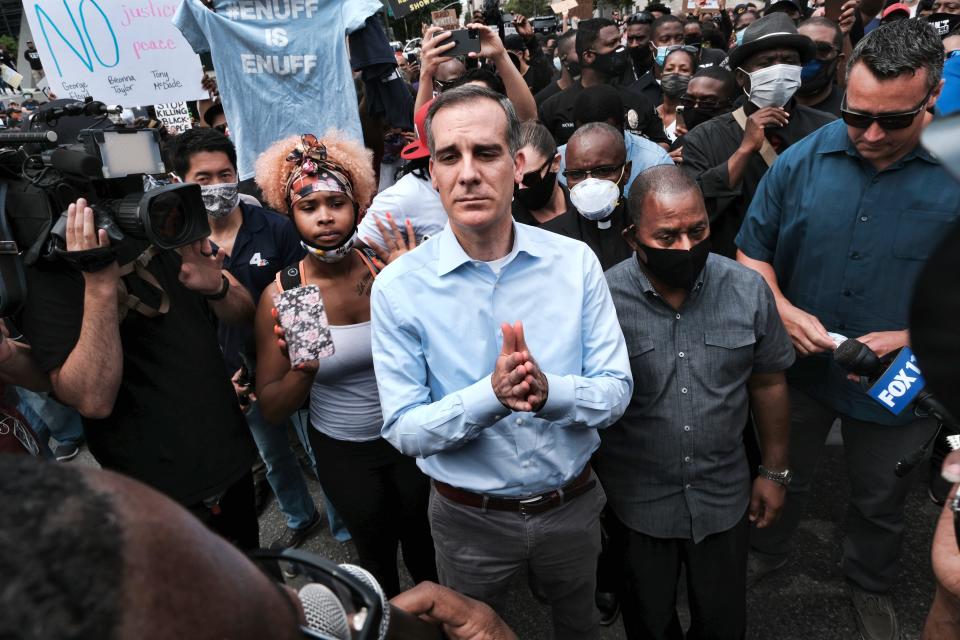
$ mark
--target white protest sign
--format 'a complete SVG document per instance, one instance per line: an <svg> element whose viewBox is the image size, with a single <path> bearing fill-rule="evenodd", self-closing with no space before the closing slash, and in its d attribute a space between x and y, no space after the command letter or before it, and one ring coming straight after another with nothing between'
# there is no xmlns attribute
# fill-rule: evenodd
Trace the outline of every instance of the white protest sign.
<svg viewBox="0 0 960 640"><path fill-rule="evenodd" d="M562 14L568 12L574 8L578 6L577 0L560 0L560 1L551 3L551 8L555 14Z"/></svg>
<svg viewBox="0 0 960 640"><path fill-rule="evenodd" d="M186 101L207 98L200 84L203 74L200 60L171 20L181 0L151 0L130 4L114 0L23 0L24 13L29 23L51 89L58 97L82 99L88 95L103 102L128 106Z"/></svg>
<svg viewBox="0 0 960 640"><path fill-rule="evenodd" d="M192 128L191 116L186 102L178 102L176 103L158 104L154 106L158 119L164 123L168 132L176 135L184 132Z"/></svg>
<svg viewBox="0 0 960 640"><path fill-rule="evenodd" d="M20 88L23 76L11 68L4 65L0 65L0 76L4 82L11 86L16 90Z"/></svg>

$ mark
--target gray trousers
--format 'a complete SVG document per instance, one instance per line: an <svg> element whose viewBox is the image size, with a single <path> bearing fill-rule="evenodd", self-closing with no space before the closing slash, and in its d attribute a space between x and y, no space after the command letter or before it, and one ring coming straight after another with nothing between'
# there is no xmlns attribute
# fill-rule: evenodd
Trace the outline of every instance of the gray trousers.
<svg viewBox="0 0 960 640"><path fill-rule="evenodd" d="M451 501L431 489L429 516L436 552L436 562L440 581L443 585L487 603L502 616L505 609L508 587L513 577L526 566L531 590L536 597L551 606L554 639L586 640L599 637L599 615L595 603L596 567L601 547L599 515L607 499L598 481L593 489L563 505L539 514L527 516L516 513L468 507Z"/></svg>
<svg viewBox="0 0 960 640"><path fill-rule="evenodd" d="M860 421L840 414L795 388L790 387L791 423L789 457L794 476L788 491L783 513L776 525L763 529L752 529L750 543L753 550L773 556L786 556L790 538L799 525L811 486L811 481L834 418L841 418L845 461L851 493L846 518L843 545L842 569L846 578L862 589L880 593L889 592L896 583L898 564L905 525L904 506L910 488L924 465L920 464L903 479L893 473L897 462L923 446L936 430L934 419L918 419L904 426L890 426Z"/></svg>

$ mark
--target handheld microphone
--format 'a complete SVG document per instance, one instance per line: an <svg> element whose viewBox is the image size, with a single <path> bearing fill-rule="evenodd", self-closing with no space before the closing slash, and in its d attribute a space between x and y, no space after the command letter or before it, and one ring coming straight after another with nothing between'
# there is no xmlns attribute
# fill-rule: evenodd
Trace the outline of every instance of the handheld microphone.
<svg viewBox="0 0 960 640"><path fill-rule="evenodd" d="M385 593L371 573L361 567L343 563L340 567L364 583L380 597L383 607L383 615L377 640L442 640L446 637L439 628L407 612L397 608L390 604Z"/></svg>
<svg viewBox="0 0 960 640"><path fill-rule="evenodd" d="M382 588L368 571L356 565L342 564L339 568L360 581L381 601L383 614L374 640L441 640L445 637L439 628L391 605ZM325 586L317 583L310 583L301 588L298 595L302 603L308 627L337 640L352 640L351 628L360 628L353 625L338 596Z"/></svg>
<svg viewBox="0 0 960 640"><path fill-rule="evenodd" d="M120 105L108 105L99 101L91 101L83 104L83 114L90 116L112 115L119 114L123 111L123 107Z"/></svg>
<svg viewBox="0 0 960 640"><path fill-rule="evenodd" d="M873 399L896 415L913 402L915 414L932 416L941 424L951 424L955 422L946 409L930 392L924 389L925 382L916 364L916 360L908 347L902 348L900 354L886 364L866 345L855 339L848 339L837 347L834 353L834 361L848 372L867 378L872 386L868 392ZM926 457L929 448L940 433L939 427L926 444L899 461L894 469L897 477L904 477Z"/></svg>

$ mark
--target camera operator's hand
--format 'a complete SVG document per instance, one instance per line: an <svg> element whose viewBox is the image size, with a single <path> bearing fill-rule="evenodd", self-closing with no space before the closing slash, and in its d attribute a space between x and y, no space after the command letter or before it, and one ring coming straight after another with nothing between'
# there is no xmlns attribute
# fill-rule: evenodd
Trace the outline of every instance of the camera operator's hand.
<svg viewBox="0 0 960 640"><path fill-rule="evenodd" d="M96 228L93 211L84 198L79 198L76 202L69 205L67 211L67 223L65 235L67 252L85 251L95 249L110 247L109 239L106 230ZM115 260L108 267L94 271L84 271L83 276L87 286L101 286L112 291L116 290L119 277L119 267Z"/></svg>
<svg viewBox="0 0 960 640"><path fill-rule="evenodd" d="M223 263L226 255L223 249L219 247L215 253L208 238L182 247L178 250L182 257L182 264L179 279L185 287L202 295L215 295L223 286L222 278Z"/></svg>

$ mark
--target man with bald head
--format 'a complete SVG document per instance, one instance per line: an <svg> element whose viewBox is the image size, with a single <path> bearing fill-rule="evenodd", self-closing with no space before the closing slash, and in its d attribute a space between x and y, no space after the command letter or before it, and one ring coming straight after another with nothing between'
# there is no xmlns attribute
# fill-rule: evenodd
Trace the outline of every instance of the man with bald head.
<svg viewBox="0 0 960 640"><path fill-rule="evenodd" d="M746 624L746 567L749 523L765 528L778 517L789 478L787 455L789 417L785 371L794 361L794 349L779 317L772 293L762 278L732 260L710 253L710 226L703 197L696 183L677 166L656 166L641 173L631 187L629 202L630 219L623 235L635 254L605 273L627 344L635 388L624 416L603 434L594 464L614 516L605 522L621 557L623 576L622 608L628 638L683 638L676 610L676 586L682 564L686 567L692 622L687 637L743 638ZM754 414L763 450L759 476L753 483L741 438L750 405Z"/></svg>
<svg viewBox="0 0 960 640"><path fill-rule="evenodd" d="M630 255L631 250L622 237L622 232L626 225L626 206L624 196L624 188L631 174L631 163L627 158L623 132L608 124L595 122L584 125L576 130L566 145L563 175L570 190L571 207L563 214L545 223L542 228L582 241L592 249L604 270L608 269Z"/></svg>

